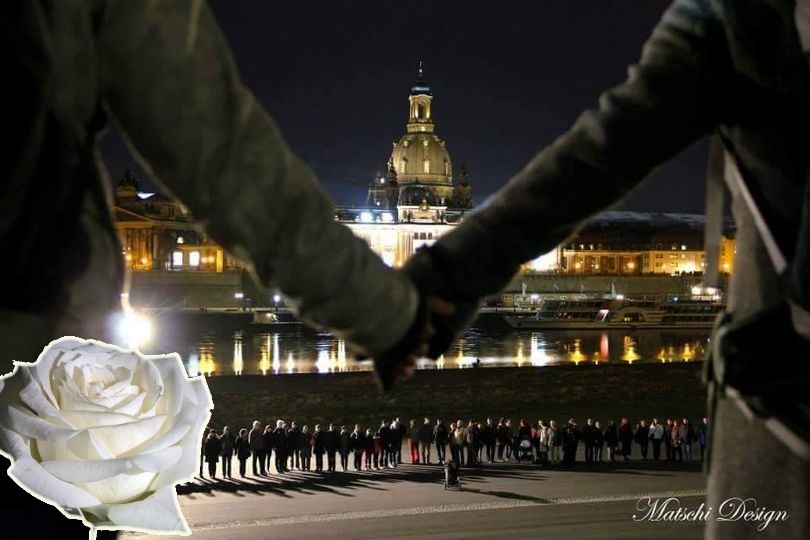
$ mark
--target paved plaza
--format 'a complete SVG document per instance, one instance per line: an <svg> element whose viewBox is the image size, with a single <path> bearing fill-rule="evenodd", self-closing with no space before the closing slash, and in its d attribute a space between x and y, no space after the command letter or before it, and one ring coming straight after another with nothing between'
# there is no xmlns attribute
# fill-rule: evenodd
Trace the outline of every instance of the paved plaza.
<svg viewBox="0 0 810 540"><path fill-rule="evenodd" d="M181 506L196 539L303 538L504 538L556 536L560 538L701 538L701 523L637 522L633 520L639 497L678 497L684 506L696 507L705 499L705 479L698 464L687 465L630 461L588 468L580 463L574 470L546 469L527 464L499 463L463 471L461 491L444 490L442 468L438 466L406 465L380 471L272 474L268 477L213 481L203 480L179 487ZM126 535L130 538L149 538L145 535Z"/></svg>

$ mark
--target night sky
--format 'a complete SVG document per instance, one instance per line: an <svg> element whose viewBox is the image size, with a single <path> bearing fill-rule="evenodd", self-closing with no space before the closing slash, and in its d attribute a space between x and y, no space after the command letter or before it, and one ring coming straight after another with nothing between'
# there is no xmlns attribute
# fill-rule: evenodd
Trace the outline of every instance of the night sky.
<svg viewBox="0 0 810 540"><path fill-rule="evenodd" d="M407 96L420 59L433 94L433 113L438 135L447 141L455 172L463 163L467 166L477 203L499 188L537 152L566 130L582 110L594 106L601 91L623 81L628 66L639 58L641 47L670 1L663 0L407 1L280 1L215 0L210 3L233 50L244 80L280 125L288 144L310 164L338 203L363 203L372 175L385 169L393 141L404 135L408 109ZM644 211L702 212L707 145L703 141L666 165L623 203L621 208ZM102 145L114 180L134 163L113 134Z"/></svg>

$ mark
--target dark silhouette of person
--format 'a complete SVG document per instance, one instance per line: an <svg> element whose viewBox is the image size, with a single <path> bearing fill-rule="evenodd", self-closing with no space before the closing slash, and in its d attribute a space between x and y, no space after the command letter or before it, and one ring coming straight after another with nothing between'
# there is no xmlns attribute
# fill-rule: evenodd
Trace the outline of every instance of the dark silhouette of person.
<svg viewBox="0 0 810 540"><path fill-rule="evenodd" d="M717 333L707 376L712 403L707 505L714 507L742 493L775 507L798 509L783 534L804 538L810 528L810 496L805 484L810 473L807 386L810 381L810 365L806 360L810 346L810 177L806 130L810 116L810 7L807 2L704 0L675 0L659 22L624 82L602 94L595 109L584 112L572 127L533 159L498 192L435 243L418 251L405 266L424 298L434 294L456 306L453 315L431 317L434 332L429 340L431 358L437 358L469 322L486 296L497 293L509 283L522 264L550 251L579 230L593 215L619 202L657 167L703 137L715 134L708 185L713 201L707 208L709 217L722 217L722 169L729 183L736 226L736 256L728 293L728 310ZM709 520L706 537L749 534L745 522L724 523ZM753 426L747 412L766 402ZM779 369L766 361L780 357Z"/></svg>

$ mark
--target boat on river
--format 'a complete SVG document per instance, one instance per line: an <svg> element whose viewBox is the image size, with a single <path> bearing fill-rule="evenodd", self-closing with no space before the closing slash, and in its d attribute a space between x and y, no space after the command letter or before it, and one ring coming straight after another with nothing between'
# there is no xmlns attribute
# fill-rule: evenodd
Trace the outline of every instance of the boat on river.
<svg viewBox="0 0 810 540"><path fill-rule="evenodd" d="M503 316L507 323L517 329L567 330L590 330L693 329L711 329L719 315L725 311L725 303L716 299L702 299L673 297L665 300L639 300L618 298L554 299L544 300L534 313Z"/></svg>

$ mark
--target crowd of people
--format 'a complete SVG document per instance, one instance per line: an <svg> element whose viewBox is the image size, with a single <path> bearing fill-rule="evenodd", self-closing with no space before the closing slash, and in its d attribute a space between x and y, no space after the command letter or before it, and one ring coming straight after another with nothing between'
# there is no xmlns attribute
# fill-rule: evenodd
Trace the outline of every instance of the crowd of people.
<svg viewBox="0 0 810 540"><path fill-rule="evenodd" d="M206 428L201 447L200 478L204 477L204 464L207 464L209 478L216 479L218 470L221 477L232 478L232 461L236 458L240 477L246 477L250 460L252 476L268 476L273 464L277 473L314 470L318 472L336 472L339 463L342 471L348 471L351 464L355 470L378 470L396 467L403 462L403 446L407 446L411 464L443 464L450 459L465 467L474 467L484 463L514 461L546 466L575 466L579 444L584 446L584 460L587 465L630 459L635 444L642 460L663 460L688 463L693 460L693 447L699 448L701 462L705 459L708 442L708 422L706 418L695 428L688 419L642 420L632 426L625 417L618 424L612 419L603 427L599 420L588 419L582 427L573 418L561 427L554 420L531 423L522 418L515 427L509 419L445 423L440 418L434 423L427 417L421 423L411 419L407 425L397 418L391 422L383 420L377 429L329 425L325 429L318 423L312 429L279 419L275 424L262 427L261 421L254 421L251 429L243 428L236 434L226 425L219 434L214 428Z"/></svg>

